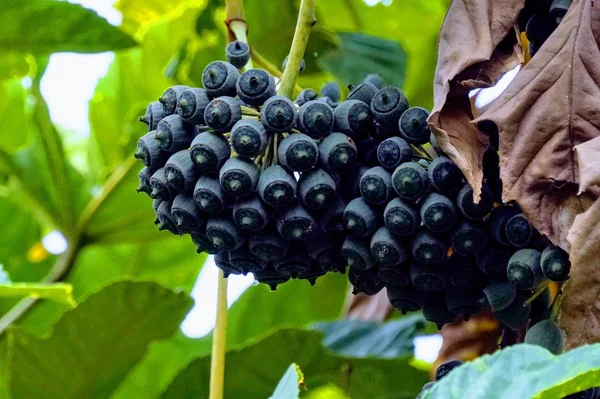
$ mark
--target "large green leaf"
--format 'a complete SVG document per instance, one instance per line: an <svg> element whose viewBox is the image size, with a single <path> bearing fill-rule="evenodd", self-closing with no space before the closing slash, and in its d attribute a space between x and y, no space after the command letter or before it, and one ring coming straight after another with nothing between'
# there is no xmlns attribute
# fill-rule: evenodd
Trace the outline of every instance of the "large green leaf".
<svg viewBox="0 0 600 399"><path fill-rule="evenodd" d="M316 320L332 319L338 317L341 313L346 291L346 277L338 274L330 274L317 280L316 286L312 287L305 281L290 281L278 287L277 291L272 292L264 285L253 286L246 290L238 300L229 308L227 328L227 348L232 349L241 348L249 341L253 340L269 331L286 326L303 326ZM193 358L210 354L212 336L208 335L200 339L195 339L179 336L169 341L161 342L151 346L147 354L131 373L116 394L114 398L125 399L137 394L147 399L157 398L172 380ZM168 356L168 365L164 362Z"/></svg>
<svg viewBox="0 0 600 399"><path fill-rule="evenodd" d="M590 345L579 347L559 356L555 356L542 347L525 344L520 344L495 353L478 358L457 368L433 386L423 397L439 399L452 398L486 399L505 398L561 398L569 394L599 385L600 377L600 344Z"/></svg>
<svg viewBox="0 0 600 399"><path fill-rule="evenodd" d="M135 41L92 11L81 6L64 1L44 0L29 0L25 2L18 0L3 0L0 16L0 51L18 51L36 53L46 53L70 51L74 52L91 53L128 48L136 45Z"/></svg>
<svg viewBox="0 0 600 399"><path fill-rule="evenodd" d="M140 361L131 371L123 382L111 397L111 399L128 399L138 397L146 399L159 398L161 393L165 390L173 379L195 358L210 355L213 337L209 336L199 339L191 339L179 334L172 339L152 343L144 356Z"/></svg>
<svg viewBox="0 0 600 399"><path fill-rule="evenodd" d="M150 342L172 336L193 302L185 293L175 293L153 283L122 282L114 284L91 296L72 311L67 312L56 325L51 336L41 339L31 336L18 329L10 330L11 349L9 362L10 372L9 386L12 396L18 398L51 397L56 398L105 398L113 392L128 372L141 358Z"/></svg>
<svg viewBox="0 0 600 399"><path fill-rule="evenodd" d="M329 320L339 317L343 310L343 306L347 291L347 276L335 273L331 273L318 279L315 286L311 286L307 281L297 280L291 280L279 286L275 292L265 285L261 284L250 287L230 309L228 320L227 342L229 346L234 346L261 335L266 331L284 326L295 326L302 327L309 323L320 320Z"/></svg>
<svg viewBox="0 0 600 399"><path fill-rule="evenodd" d="M318 63L328 70L341 82L348 84L359 84L368 73L376 72L381 76L385 84L400 87L404 87L406 64L406 55L398 42L360 33L340 33L341 44L338 50L328 52L318 59Z"/></svg>
<svg viewBox="0 0 600 399"><path fill-rule="evenodd" d="M273 394L269 399L297 399L300 394L300 386L304 386L304 377L300 367L296 364L291 364L277 385Z"/></svg>
<svg viewBox="0 0 600 399"><path fill-rule="evenodd" d="M271 394L279 379L291 362L297 363L304 373L306 387L310 390L331 383L339 384L347 391L350 397L379 399L380 398L414 398L427 380L427 374L410 366L408 358L390 359L354 359L331 354L322 345L322 336L319 332L290 329L282 329L245 348L227 352L226 356L225 389L225 398L263 399ZM193 361L187 368L182 371L164 393L162 398L185 398L189 397L206 398L208 390L210 358L204 357Z"/></svg>
<svg viewBox="0 0 600 399"><path fill-rule="evenodd" d="M315 324L311 327L325 334L323 344L332 351L341 355L362 358L374 357L381 358L393 358L413 355L414 349L413 341L414 337L425 329L426 322L420 313L385 323L368 322L359 320L340 320L331 322Z"/></svg>
<svg viewBox="0 0 600 399"><path fill-rule="evenodd" d="M124 280L147 281L158 283L167 288L188 293L190 292L206 259L206 254L198 255L189 237L172 237L168 239L147 245L136 245L128 244L99 246L95 245L84 248L79 255L73 268L65 281L73 285L73 294L76 302L80 302L92 293L112 283ZM29 311L19 325L30 334L41 335L48 333L55 321L69 308L58 304L45 302L38 305Z"/></svg>

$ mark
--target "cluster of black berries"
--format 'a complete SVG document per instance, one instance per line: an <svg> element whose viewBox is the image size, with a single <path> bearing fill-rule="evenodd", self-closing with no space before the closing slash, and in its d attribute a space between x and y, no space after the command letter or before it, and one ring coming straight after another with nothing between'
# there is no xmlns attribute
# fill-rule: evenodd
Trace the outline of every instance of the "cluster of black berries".
<svg viewBox="0 0 600 399"><path fill-rule="evenodd" d="M153 198L159 229L178 234L190 234L199 252L215 254L216 263L227 275L253 273L256 279L273 287L293 277L313 281L328 272L346 272L356 291L372 295L387 287L390 302L403 313L422 309L426 318L440 326L461 316L466 319L487 305L506 326L516 328L531 318L531 297L548 281L565 281L569 272L568 255L543 239L514 204L502 204L497 152L490 150L485 157L485 184L479 204L473 203L473 192L451 160L443 155L427 125L428 110L410 106L403 92L393 87L383 87L379 75L370 75L340 102L340 87L335 83L324 84L320 95L310 88L301 92L295 102L277 94L275 79L263 69L250 69L240 74L237 68L249 54L245 43L229 44L227 57L232 63L218 61L210 63L203 72L203 89L177 85L166 90L159 101L151 103L142 119L150 131L139 140L136 156L146 165L139 174L140 190Z"/></svg>
<svg viewBox="0 0 600 399"><path fill-rule="evenodd" d="M216 254L216 263L227 275L252 272L257 280L268 284L273 288L290 278L302 278L314 283L315 279L329 271L345 271L346 266L341 255L341 246L346 236L342 222L342 214L347 202L339 192L342 185L339 173L355 170L358 151L352 138L338 131L354 131L372 122L370 108L360 101L351 99L356 95L365 96L363 87L378 92L372 84L361 85L338 107L340 89L334 82L325 86L321 98L312 90L304 90L295 102L276 94L275 78L262 69L250 69L240 74L237 68L247 61L235 59L234 54L247 52L247 45L235 42L227 47L229 63L220 61L210 63L203 72L203 89L177 85L166 90L159 100L150 104L141 120L148 125L149 132L139 140L136 156L146 165L139 174L140 185L137 191L147 193L153 200L158 228L176 234L190 234L199 251Z"/></svg>
<svg viewBox="0 0 600 399"><path fill-rule="evenodd" d="M533 57L560 23L567 12L573 0L531 0L526 2L525 6L520 15L518 20L521 30L525 31L529 44L529 53Z"/></svg>

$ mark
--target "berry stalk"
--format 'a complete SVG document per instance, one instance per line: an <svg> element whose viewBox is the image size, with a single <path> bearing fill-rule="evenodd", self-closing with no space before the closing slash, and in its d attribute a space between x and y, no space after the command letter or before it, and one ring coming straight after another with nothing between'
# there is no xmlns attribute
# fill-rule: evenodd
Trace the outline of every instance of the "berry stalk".
<svg viewBox="0 0 600 399"><path fill-rule="evenodd" d="M315 15L316 5L316 0L302 0L300 6L299 15L293 39L287 64L281 79L278 95L284 96L292 99L293 94L300 67L312 27L316 24L317 20Z"/></svg>
<svg viewBox="0 0 600 399"><path fill-rule="evenodd" d="M215 329L213 333L213 339L211 360L210 383L210 399L222 399L223 397L225 358L226 329L227 325L227 280L224 276L223 270L219 269L218 284L217 313Z"/></svg>

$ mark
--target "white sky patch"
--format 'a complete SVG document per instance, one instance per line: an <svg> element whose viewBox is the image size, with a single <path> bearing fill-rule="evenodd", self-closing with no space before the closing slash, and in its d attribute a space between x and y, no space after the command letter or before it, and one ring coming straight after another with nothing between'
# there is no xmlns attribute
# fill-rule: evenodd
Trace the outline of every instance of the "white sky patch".
<svg viewBox="0 0 600 399"><path fill-rule="evenodd" d="M443 339L440 334L432 334L434 335L419 336L415 337L413 341L415 348L415 352L414 356L415 358L429 363L433 363L436 359L438 355L441 348Z"/></svg>
<svg viewBox="0 0 600 399"><path fill-rule="evenodd" d="M214 262L214 256L209 256L205 264L202 269L191 294L195 301L195 305L188 314L181 326L182 331L187 337L198 338L204 336L214 328L216 320L217 287L218 279L218 269ZM229 307L241 296L244 291L254 283L254 277L250 274L246 276L241 276L233 275L228 278L228 283L227 298Z"/></svg>
<svg viewBox="0 0 600 399"><path fill-rule="evenodd" d="M513 80L515 78L521 67L519 64L518 66L507 72L502 77L495 86L489 88L472 90L469 94L470 97L477 95L475 102L475 108L482 108L489 104L501 95L508 86Z"/></svg>
<svg viewBox="0 0 600 399"><path fill-rule="evenodd" d="M51 55L48 67L41 81L41 91L49 106L51 118L55 124L66 130L75 132L84 136L89 135L90 131L89 118L89 102L94 94L96 85L99 79L105 76L111 63L114 59L114 53L108 52L96 54L55 53Z"/></svg>
<svg viewBox="0 0 600 399"><path fill-rule="evenodd" d="M68 247L68 243L66 239L62 233L58 231L52 231L42 238L42 244L47 251L52 254L57 255L62 253L66 251Z"/></svg>

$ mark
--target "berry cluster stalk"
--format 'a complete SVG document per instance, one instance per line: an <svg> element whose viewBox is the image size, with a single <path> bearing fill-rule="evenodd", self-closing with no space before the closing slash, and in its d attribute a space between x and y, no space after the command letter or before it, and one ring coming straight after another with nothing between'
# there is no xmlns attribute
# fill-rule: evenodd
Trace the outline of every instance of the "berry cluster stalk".
<svg viewBox="0 0 600 399"><path fill-rule="evenodd" d="M213 338L210 377L210 399L223 399L224 380L225 358L226 329L227 325L227 280L224 276L223 270L219 269L218 282L217 315L216 323Z"/></svg>
<svg viewBox="0 0 600 399"><path fill-rule="evenodd" d="M316 24L317 20L315 15L316 5L316 0L301 0L299 14L295 31L291 47L287 64L282 76L279 89L278 94L292 99L293 94L301 63L312 27Z"/></svg>

